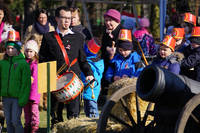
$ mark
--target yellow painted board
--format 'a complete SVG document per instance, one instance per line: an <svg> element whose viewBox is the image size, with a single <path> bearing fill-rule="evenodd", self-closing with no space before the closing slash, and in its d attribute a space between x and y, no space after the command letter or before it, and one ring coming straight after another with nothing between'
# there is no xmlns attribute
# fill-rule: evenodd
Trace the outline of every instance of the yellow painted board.
<svg viewBox="0 0 200 133"><path fill-rule="evenodd" d="M47 92L47 63L51 64L50 65L50 91L52 91L56 90L56 75L57 77L56 72L57 70L56 65L56 61L50 61L52 62L39 63L38 66L38 91L39 93L43 93Z"/></svg>

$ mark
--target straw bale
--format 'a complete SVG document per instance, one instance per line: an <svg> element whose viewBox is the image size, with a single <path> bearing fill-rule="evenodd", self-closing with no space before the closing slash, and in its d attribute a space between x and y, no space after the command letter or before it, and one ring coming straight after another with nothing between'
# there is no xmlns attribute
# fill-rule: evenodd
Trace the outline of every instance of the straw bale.
<svg viewBox="0 0 200 133"><path fill-rule="evenodd" d="M116 81L109 86L108 93L108 97L110 97L115 92L120 89L126 86L133 85L136 87L137 78L124 78L117 81ZM135 98L136 92L134 91L133 93L129 94L128 95L124 97L124 99L131 114L134 120L137 121L136 103L136 96ZM128 116L127 118L127 114L124 110L120 103L119 102L113 107L112 111L112 115L113 114L121 119L127 122L130 122ZM142 119L143 117L145 112L148 104L149 103L143 100L138 97L139 105L141 116ZM147 121L151 121L153 118L149 116ZM153 110L153 107L150 109Z"/></svg>
<svg viewBox="0 0 200 133"><path fill-rule="evenodd" d="M98 119L93 119L85 117L82 117L78 119L73 119L63 122L61 122L55 125L54 130L53 128L52 133L65 133L69 132L70 133L96 133L96 131ZM107 131L111 133L111 132L115 132L115 133L119 131L121 131L121 129L122 129L120 124L115 124L112 122L108 122Z"/></svg>

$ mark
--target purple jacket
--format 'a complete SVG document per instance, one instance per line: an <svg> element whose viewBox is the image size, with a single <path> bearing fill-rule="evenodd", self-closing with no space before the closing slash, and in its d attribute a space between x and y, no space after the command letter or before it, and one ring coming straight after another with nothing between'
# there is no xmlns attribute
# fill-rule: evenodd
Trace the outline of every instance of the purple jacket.
<svg viewBox="0 0 200 133"><path fill-rule="evenodd" d="M40 99L40 94L38 92L38 66L37 68L38 64L36 60L31 62L31 61L27 59L26 61L30 64L31 73L32 81L30 93L29 100L34 101L34 103L39 103Z"/></svg>

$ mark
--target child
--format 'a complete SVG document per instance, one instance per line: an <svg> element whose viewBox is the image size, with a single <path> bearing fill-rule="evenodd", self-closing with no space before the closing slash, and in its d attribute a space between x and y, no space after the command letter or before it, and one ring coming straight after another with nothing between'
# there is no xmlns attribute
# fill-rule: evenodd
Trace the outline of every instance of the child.
<svg viewBox="0 0 200 133"><path fill-rule="evenodd" d="M173 28L172 33L172 38L173 36L176 41L175 47L175 51L182 52L185 47L184 42L185 44L185 35L184 28Z"/></svg>
<svg viewBox="0 0 200 133"><path fill-rule="evenodd" d="M184 13L183 18L183 20L181 24L181 27L184 28L185 34L185 40L184 47L187 47L190 43L189 38L191 37L191 33L194 26L196 26L196 16L190 13Z"/></svg>
<svg viewBox="0 0 200 133"><path fill-rule="evenodd" d="M99 116L97 101L100 93L101 87L101 81L104 69L104 63L102 59L100 59L99 55L98 57L98 53L100 49L100 44L98 40L96 39L92 39L86 44L85 44L84 48L87 58L88 63L89 63L91 68L93 72L93 74L96 80L94 83L94 87L93 90L89 87L85 89L83 93L84 105L84 110L87 117L94 118L98 118ZM85 80L85 77L82 72L81 78L82 76L82 80L85 85L87 84Z"/></svg>
<svg viewBox="0 0 200 133"><path fill-rule="evenodd" d="M39 108L40 95L38 92L38 87L37 83L38 77L37 79L38 73L37 69L38 59L38 46L37 42L33 40L29 40L25 45L24 47L26 60L29 63L31 71L31 77L32 81L30 93L28 105L27 103L25 107L24 106L25 120L25 127L24 129L25 133L30 133L28 132L35 133L36 133L39 128Z"/></svg>
<svg viewBox="0 0 200 133"><path fill-rule="evenodd" d="M145 56L155 55L157 51L157 48L154 42L154 39L150 33L148 29L150 25L149 19L145 17L140 19L140 24L139 22L140 26L139 29L134 32L134 36L140 43L142 49ZM141 52L138 51L140 55Z"/></svg>
<svg viewBox="0 0 200 133"><path fill-rule="evenodd" d="M20 39L19 32L15 31L9 31L8 36L8 40L5 45L6 49L5 55L3 60L0 61L0 94L3 98L3 102L4 110L7 126L7 132L10 133L15 133L13 132L19 133L23 133L23 127L21 121L21 119L22 107L25 106L28 101L29 93L30 93L31 81L31 75L30 68L24 57L20 51L21 47L20 43Z"/></svg>
<svg viewBox="0 0 200 133"><path fill-rule="evenodd" d="M177 62L178 58L177 57L173 55L173 54L175 47L176 40L171 36L170 35L166 35L163 41L162 43L161 41L161 45L160 47L158 56L156 57L152 63L153 65L157 65L170 71L176 74L179 74L180 70L180 65L178 61Z"/></svg>
<svg viewBox="0 0 200 133"><path fill-rule="evenodd" d="M185 75L195 80L200 81L200 27L195 27L194 26L193 31L190 38L189 39L191 43L188 47L185 48L184 53L185 58L182 60L181 65L181 74Z"/></svg>
<svg viewBox="0 0 200 133"><path fill-rule="evenodd" d="M138 56L137 52L132 52L133 50L133 46L132 42L124 40L119 40L117 46L118 52L111 61L112 66L109 66L108 70L106 72L106 80L111 83L112 82L118 80L122 78L128 77L130 78L134 77L138 77L140 73L143 69L141 62L141 58L139 54Z"/></svg>

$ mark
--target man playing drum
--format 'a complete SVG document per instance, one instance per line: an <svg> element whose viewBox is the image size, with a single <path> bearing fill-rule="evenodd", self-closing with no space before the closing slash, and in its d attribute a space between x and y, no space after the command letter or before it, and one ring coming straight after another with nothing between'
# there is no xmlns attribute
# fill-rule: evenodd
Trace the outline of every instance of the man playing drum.
<svg viewBox="0 0 200 133"><path fill-rule="evenodd" d="M86 80L90 81L94 79L93 74L89 65L86 59L86 56L83 49L84 40L83 36L79 33L75 32L72 32L69 28L69 27L71 23L71 10L63 6L58 8L57 8L55 12L55 16L57 23L57 27L56 32L50 32L44 35L43 38L39 54L39 62L56 61L57 61L57 67L58 75L61 75L67 71L73 71L80 79L81 70L86 76ZM64 104L58 102L55 96L51 92L51 115L52 119L51 121L53 126L56 122L63 121L62 116L62 111ZM78 118L80 110L80 96L77 96L75 99L66 104L67 114L67 118L70 119L74 118ZM67 53L70 66L66 63L66 56L63 56L64 53ZM68 66L61 70L60 68L63 68L63 65L67 65ZM61 41L57 41L58 39L59 37ZM64 47L60 47L63 46L64 44ZM62 52L65 51L67 52Z"/></svg>

